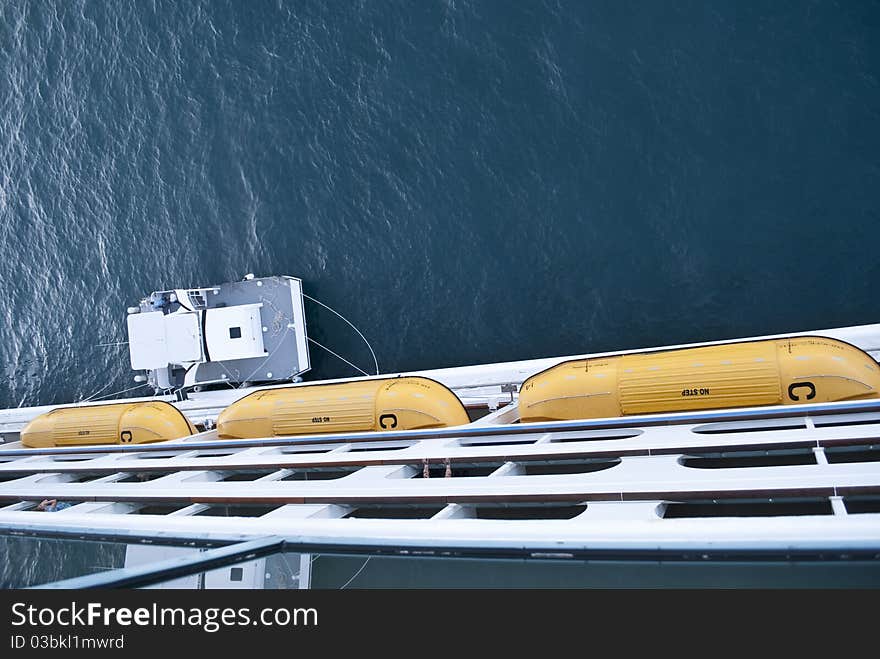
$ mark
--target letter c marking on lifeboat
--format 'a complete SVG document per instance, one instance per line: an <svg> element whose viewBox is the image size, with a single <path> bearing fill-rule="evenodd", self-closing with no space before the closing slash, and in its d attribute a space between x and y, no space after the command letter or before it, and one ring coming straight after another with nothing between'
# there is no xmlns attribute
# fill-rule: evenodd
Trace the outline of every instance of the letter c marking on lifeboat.
<svg viewBox="0 0 880 659"><path fill-rule="evenodd" d="M120 437L120 441L124 443L130 443L132 440L132 435L131 431L125 430L127 431L122 431Z"/></svg>
<svg viewBox="0 0 880 659"><path fill-rule="evenodd" d="M816 389L813 383L809 382L795 382L788 386L788 396L794 401L798 401L801 399L793 392L798 388L806 387L810 390L806 396L806 400L810 400L816 397Z"/></svg>
<svg viewBox="0 0 880 659"><path fill-rule="evenodd" d="M379 416L379 424L381 428L386 429L392 429L397 427L398 421L396 415L392 414L384 414ZM390 425L386 425L385 420L390 420Z"/></svg>

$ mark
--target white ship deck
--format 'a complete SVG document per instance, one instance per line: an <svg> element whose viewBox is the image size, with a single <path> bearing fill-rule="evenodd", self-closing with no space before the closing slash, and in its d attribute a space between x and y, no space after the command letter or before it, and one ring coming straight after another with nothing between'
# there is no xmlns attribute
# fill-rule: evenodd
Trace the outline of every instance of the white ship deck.
<svg viewBox="0 0 880 659"><path fill-rule="evenodd" d="M591 420L518 424L517 406L508 386L562 359L555 359L422 372L497 410L464 427L219 441L214 430L160 444L27 449L12 441L0 449L0 533L138 542L224 544L274 537L301 551L324 549L424 555L511 555L565 558L647 556L720 558L808 556L821 559L880 559L880 400L749 408ZM818 332L845 339L877 355L880 325ZM209 418L246 390L226 393L223 400L177 402L191 416L197 409ZM0 414L8 432L45 407ZM76 504L57 513L36 512L34 504L49 497Z"/></svg>

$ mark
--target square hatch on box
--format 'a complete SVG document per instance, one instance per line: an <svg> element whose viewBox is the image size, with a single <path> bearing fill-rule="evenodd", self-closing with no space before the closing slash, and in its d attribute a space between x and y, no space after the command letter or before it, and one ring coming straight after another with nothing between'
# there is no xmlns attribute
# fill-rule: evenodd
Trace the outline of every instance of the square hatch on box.
<svg viewBox="0 0 880 659"><path fill-rule="evenodd" d="M263 303L256 303L218 308L210 308L205 311L206 316L204 328L209 361L220 361L260 357L265 354L260 311Z"/></svg>

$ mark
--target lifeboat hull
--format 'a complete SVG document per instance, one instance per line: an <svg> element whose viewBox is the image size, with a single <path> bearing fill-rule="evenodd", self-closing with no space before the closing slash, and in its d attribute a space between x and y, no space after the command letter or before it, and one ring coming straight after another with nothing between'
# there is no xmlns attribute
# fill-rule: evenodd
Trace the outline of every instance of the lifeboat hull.
<svg viewBox="0 0 880 659"><path fill-rule="evenodd" d="M423 377L397 377L335 384L307 385L261 390L248 395L223 410L217 420L218 437L222 439L238 439L309 434L436 428L466 424L469 420L466 410L456 395L440 383Z"/></svg>
<svg viewBox="0 0 880 659"><path fill-rule="evenodd" d="M643 414L754 406L814 403L875 398L880 394L880 367L871 356L852 345L829 338L808 336L785 339L754 341L567 361L533 376L523 383L519 399L519 409L522 422L614 417Z"/></svg>
<svg viewBox="0 0 880 659"><path fill-rule="evenodd" d="M58 408L34 418L21 432L21 445L32 448L66 446L115 444L138 444L164 441L188 436L198 431L180 410L168 403L160 401L150 401L88 406Z"/></svg>

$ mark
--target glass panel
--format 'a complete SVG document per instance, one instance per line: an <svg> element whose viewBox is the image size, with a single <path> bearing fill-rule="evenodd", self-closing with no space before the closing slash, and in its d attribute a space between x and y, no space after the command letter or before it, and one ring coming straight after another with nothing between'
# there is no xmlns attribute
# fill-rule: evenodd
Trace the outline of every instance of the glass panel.
<svg viewBox="0 0 880 659"><path fill-rule="evenodd" d="M184 547L48 538L40 538L0 535L0 589L25 588L117 569L161 561L200 551L193 547ZM196 575L175 581L176 585L168 587L184 588L197 587L200 578Z"/></svg>
<svg viewBox="0 0 880 659"><path fill-rule="evenodd" d="M288 551L158 583L149 588L217 589L222 588L266 589L481 588L781 588L880 587L880 560L849 560L831 554L825 561L777 560L756 561L680 560L577 560L552 557L527 559L477 558L320 553ZM197 548L0 536L0 586L6 589L27 587L124 567L144 566L206 550Z"/></svg>
<svg viewBox="0 0 880 659"><path fill-rule="evenodd" d="M202 575L202 588L290 589L295 588L333 589L434 588L785 588L880 587L880 561L693 561L506 559L348 555L328 553L315 554L283 552L265 558L215 570Z"/></svg>
<svg viewBox="0 0 880 659"><path fill-rule="evenodd" d="M59 539L48 539L0 535L0 588L24 588L119 568L124 564L125 544Z"/></svg>

